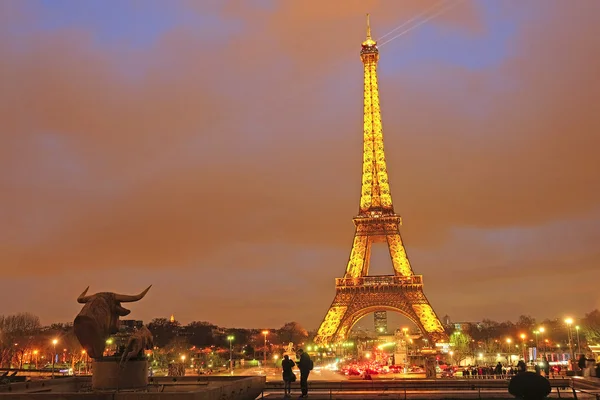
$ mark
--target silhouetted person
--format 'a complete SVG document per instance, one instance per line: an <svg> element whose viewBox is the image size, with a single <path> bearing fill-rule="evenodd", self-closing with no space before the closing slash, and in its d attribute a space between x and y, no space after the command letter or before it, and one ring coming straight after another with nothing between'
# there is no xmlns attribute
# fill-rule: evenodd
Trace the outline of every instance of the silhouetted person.
<svg viewBox="0 0 600 400"><path fill-rule="evenodd" d="M291 383L295 381L296 379L295 375L292 370L296 363L288 357L287 353L282 361L282 376L284 383L284 397L291 397Z"/></svg>
<svg viewBox="0 0 600 400"><path fill-rule="evenodd" d="M298 349L298 356L299 360L297 361L297 365L300 371L301 376L300 381L301 391L302 393L300 397L307 397L308 393L308 387L307 380L311 370L313 369L313 363L308 354L303 351L303 349Z"/></svg>
<svg viewBox="0 0 600 400"><path fill-rule="evenodd" d="M526 372L527 368L526 364L525 364L524 360L521 359L517 364L517 373L521 373Z"/></svg>
<svg viewBox="0 0 600 400"><path fill-rule="evenodd" d="M521 372L516 375L509 381L508 392L517 398L525 400L539 400L546 399L551 391L551 385L547 379L533 372L529 372Z"/></svg>
<svg viewBox="0 0 600 400"><path fill-rule="evenodd" d="M546 377L549 378L550 374L550 365L548 360L546 356L544 355L542 360L543 366L543 370Z"/></svg>
<svg viewBox="0 0 600 400"><path fill-rule="evenodd" d="M585 355L583 354L581 354L579 359L578 362L578 366L581 372L582 377L584 375L584 371L586 367L587 360Z"/></svg>
<svg viewBox="0 0 600 400"><path fill-rule="evenodd" d="M501 362L498 362L495 368L495 375L502 375L503 369Z"/></svg>

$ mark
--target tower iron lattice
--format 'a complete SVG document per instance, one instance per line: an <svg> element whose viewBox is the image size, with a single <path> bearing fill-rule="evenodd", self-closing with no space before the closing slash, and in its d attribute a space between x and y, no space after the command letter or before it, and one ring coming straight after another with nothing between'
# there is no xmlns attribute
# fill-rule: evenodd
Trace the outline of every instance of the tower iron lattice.
<svg viewBox="0 0 600 400"><path fill-rule="evenodd" d="M364 112L363 135L363 159L360 203L358 215L353 218L355 233L352 247L344 278L336 278L336 292L335 297L322 322L315 338L316 344L331 344L345 340L353 325L364 316L370 313L380 311L393 311L398 312L411 320L432 343L447 340L443 326L423 292L423 276L414 274L407 256L400 233L401 217L394 212L385 157L377 76L377 65L379 58L379 52L376 41L372 39L368 14L367 16L367 38L362 44L360 56L364 66ZM372 243L382 242L387 244L394 271L394 275L369 276L369 268Z"/></svg>

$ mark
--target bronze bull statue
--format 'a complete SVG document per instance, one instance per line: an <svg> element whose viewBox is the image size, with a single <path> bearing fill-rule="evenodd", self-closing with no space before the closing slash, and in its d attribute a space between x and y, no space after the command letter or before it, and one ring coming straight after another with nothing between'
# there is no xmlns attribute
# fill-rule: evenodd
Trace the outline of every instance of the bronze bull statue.
<svg viewBox="0 0 600 400"><path fill-rule="evenodd" d="M121 302L133 302L138 301L144 297L152 285L151 285L138 295L125 295L107 292L103 292L90 295L86 295L89 287L77 298L78 302L84 304L83 308L74 320L74 331L80 343L90 357L94 359L98 359L102 358L106 343L106 339L112 334L116 333L119 328L119 317L128 315L131 311L121 306Z"/></svg>
<svg viewBox="0 0 600 400"><path fill-rule="evenodd" d="M121 360L121 364L128 362L131 358L138 357L145 350L152 350L154 346L153 343L153 337L150 331L146 326L142 326L142 327L133 333L130 337L127 345L122 355Z"/></svg>

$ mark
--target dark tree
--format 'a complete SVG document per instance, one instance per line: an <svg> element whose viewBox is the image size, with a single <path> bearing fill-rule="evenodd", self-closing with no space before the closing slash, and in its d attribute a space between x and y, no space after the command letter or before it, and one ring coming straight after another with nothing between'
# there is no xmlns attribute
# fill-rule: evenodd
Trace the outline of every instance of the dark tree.
<svg viewBox="0 0 600 400"><path fill-rule="evenodd" d="M524 315L520 315L517 321L516 326L517 328L522 330L529 331L533 330L536 324L536 321L534 317Z"/></svg>
<svg viewBox="0 0 600 400"><path fill-rule="evenodd" d="M21 368L24 361L24 354L32 350L32 345L36 340L41 328L39 317L29 313L18 313L18 314L6 316L0 316L0 366L9 366L13 361Z"/></svg>
<svg viewBox="0 0 600 400"><path fill-rule="evenodd" d="M278 339L281 344L286 344L290 342L297 346L297 345L305 342L308 337L308 332L299 323L295 322L288 322L281 328L277 332Z"/></svg>
<svg viewBox="0 0 600 400"><path fill-rule="evenodd" d="M582 321L582 332L585 338L587 343L596 343L600 342L600 310L596 309L586 314Z"/></svg>
<svg viewBox="0 0 600 400"><path fill-rule="evenodd" d="M172 322L166 318L155 318L148 324L148 328L151 332L153 336L155 345L159 347L163 347L167 345L179 332L180 328L180 324L176 321Z"/></svg>
<svg viewBox="0 0 600 400"><path fill-rule="evenodd" d="M199 348L213 345L215 342L213 335L213 330L218 327L214 325L207 322L201 321L194 321L189 324L183 328L188 338L191 345Z"/></svg>

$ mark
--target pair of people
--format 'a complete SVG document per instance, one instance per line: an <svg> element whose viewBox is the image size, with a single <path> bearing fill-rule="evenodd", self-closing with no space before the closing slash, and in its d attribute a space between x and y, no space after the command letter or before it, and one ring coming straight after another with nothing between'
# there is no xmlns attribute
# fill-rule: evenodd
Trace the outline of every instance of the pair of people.
<svg viewBox="0 0 600 400"><path fill-rule="evenodd" d="M313 369L313 363L308 354L301 349L298 349L297 356L298 360L297 363L290 359L288 355L284 355L284 359L282 361L282 375L284 382L284 390L285 392L284 397L291 397L291 383L295 381L296 377L292 370L295 365L297 365L300 371L301 398L304 398L308 396L308 387L307 380L311 370Z"/></svg>

